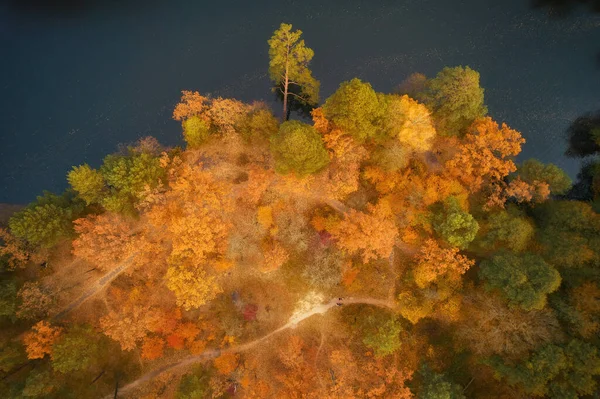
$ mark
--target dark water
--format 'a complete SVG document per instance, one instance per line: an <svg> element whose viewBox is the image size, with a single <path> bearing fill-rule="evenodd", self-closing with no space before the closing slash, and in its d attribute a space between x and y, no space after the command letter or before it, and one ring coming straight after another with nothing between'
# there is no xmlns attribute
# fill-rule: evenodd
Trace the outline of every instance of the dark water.
<svg viewBox="0 0 600 399"><path fill-rule="evenodd" d="M528 0L372 0L248 1L154 0L70 1L80 7L51 8L27 7L0 3L0 46L2 56L0 75L0 202L28 202L43 189L60 190L66 187L65 176L71 166L86 162L97 167L104 155L115 150L118 143L126 143L151 134L167 145L181 144L180 126L169 117L182 89L192 89L245 100L272 99L266 73L268 61L266 40L282 20L304 31L307 44L315 50L313 72L322 81L322 96L327 97L341 81L357 76L372 83L377 90L389 91L411 72L420 71L432 76L445 65L468 65L480 71L490 114L522 132L527 141L522 158L533 157L560 165L574 177L580 164L564 157L565 143L563 132L574 118L587 111L600 109L600 71L595 58L600 48L600 15L578 14L562 20L549 19L543 11L530 9Z"/></svg>

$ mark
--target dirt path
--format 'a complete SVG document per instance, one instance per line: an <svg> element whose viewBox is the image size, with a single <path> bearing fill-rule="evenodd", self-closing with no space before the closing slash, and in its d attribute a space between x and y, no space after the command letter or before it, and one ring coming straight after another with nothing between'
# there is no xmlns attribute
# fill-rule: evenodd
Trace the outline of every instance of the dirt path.
<svg viewBox="0 0 600 399"><path fill-rule="evenodd" d="M88 299L98 293L130 266L135 255L135 253L120 264L120 265L100 278L89 288L74 301L68 305L59 313L52 317L51 321L55 321L65 316L78 307Z"/></svg>
<svg viewBox="0 0 600 399"><path fill-rule="evenodd" d="M149 372L119 390L119 394L125 394L158 376L163 373L171 370L214 358L226 353L237 353L249 350L271 337L287 329L293 329L302 321L316 314L324 314L339 303L344 305L357 304L366 304L386 308L393 310L396 308L394 303L386 300L371 298L344 298L340 300L337 298L332 298L329 302L315 306L303 313L295 315L283 326L253 341L233 347L222 349L213 349L207 350L198 355L192 356L170 364ZM114 395L106 395L105 399L112 399Z"/></svg>

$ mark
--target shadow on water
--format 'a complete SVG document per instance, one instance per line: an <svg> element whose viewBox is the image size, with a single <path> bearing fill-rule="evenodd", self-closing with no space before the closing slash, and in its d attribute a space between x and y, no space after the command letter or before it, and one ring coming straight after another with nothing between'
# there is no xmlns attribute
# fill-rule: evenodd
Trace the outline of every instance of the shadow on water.
<svg viewBox="0 0 600 399"><path fill-rule="evenodd" d="M43 17L65 17L72 18L79 17L94 12L102 10L115 10L132 9L140 7L147 7L157 0L151 0L147 1L141 0L6 0L8 8L13 12L21 14L37 15Z"/></svg>
<svg viewBox="0 0 600 399"><path fill-rule="evenodd" d="M577 8L581 6L587 6L590 11L600 13L600 0L530 0L534 8L545 8L551 16L559 17L563 17L568 15Z"/></svg>

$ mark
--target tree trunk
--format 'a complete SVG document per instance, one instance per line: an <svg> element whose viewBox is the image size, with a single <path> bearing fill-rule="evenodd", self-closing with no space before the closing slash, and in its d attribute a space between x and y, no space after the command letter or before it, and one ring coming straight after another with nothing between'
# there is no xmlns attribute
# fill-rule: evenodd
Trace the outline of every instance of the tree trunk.
<svg viewBox="0 0 600 399"><path fill-rule="evenodd" d="M284 80L283 113L282 119L286 122L289 118L287 106L288 99L289 77L289 62L290 48L289 37L288 39L286 56L285 73Z"/></svg>
<svg viewBox="0 0 600 399"><path fill-rule="evenodd" d="M119 381L117 378L116 383L114 397L114 399L117 399L118 389L119 385Z"/></svg>

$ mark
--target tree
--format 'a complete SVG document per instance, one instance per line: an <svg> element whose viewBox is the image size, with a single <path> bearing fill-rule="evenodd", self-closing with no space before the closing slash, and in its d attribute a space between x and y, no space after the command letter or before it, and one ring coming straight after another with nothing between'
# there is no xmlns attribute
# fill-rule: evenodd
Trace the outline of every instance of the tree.
<svg viewBox="0 0 600 399"><path fill-rule="evenodd" d="M67 179L71 187L78 195L88 205L97 203L101 203L102 199L106 196L107 190L103 176L98 170L91 168L87 163L80 166L74 166L72 170L67 174Z"/></svg>
<svg viewBox="0 0 600 399"><path fill-rule="evenodd" d="M86 368L92 363L93 359L97 356L99 348L98 340L90 326L76 325L67 330L56 343L52 346L52 365L55 370L64 373L68 373Z"/></svg>
<svg viewBox="0 0 600 399"><path fill-rule="evenodd" d="M529 184L533 184L536 182L544 182L548 184L551 192L558 195L564 194L572 187L572 182L568 175L561 169L555 165L551 164L546 165L535 159L529 159L522 164L518 170L518 174L521 179Z"/></svg>
<svg viewBox="0 0 600 399"><path fill-rule="evenodd" d="M269 63L269 76L275 87L275 90L280 90L283 95L283 116L284 120L289 120L288 107L288 96L292 95L302 102L311 105L317 105L319 98L319 88L320 84L313 76L308 66L314 55L314 51L305 46L304 40L300 40L302 33L300 30L292 31L292 25L288 24L282 23L279 28L268 41L270 62ZM289 90L294 86L299 88L299 93Z"/></svg>
<svg viewBox="0 0 600 399"><path fill-rule="evenodd" d="M595 392L596 384L594 377L600 375L600 358L595 347L583 341L574 339L563 346L551 344L541 347L528 358L523 359L515 365L507 364L499 357L493 357L486 362L494 369L496 377L505 379L509 385L520 388L526 393L535 397L564 398L577 398L581 395L589 395Z"/></svg>
<svg viewBox="0 0 600 399"><path fill-rule="evenodd" d="M54 302L53 298L48 294L47 290L38 282L25 282L17 294L20 304L16 316L23 319L34 320L46 317L49 313Z"/></svg>
<svg viewBox="0 0 600 399"><path fill-rule="evenodd" d="M346 214L344 218L327 229L342 250L352 255L360 253L364 262L369 262L370 260L388 257L392 252L398 233L397 228L391 216L391 211L386 201L381 201L377 206L369 206L369 213L365 213L353 210Z"/></svg>
<svg viewBox="0 0 600 399"><path fill-rule="evenodd" d="M557 270L548 264L538 255L530 253L518 254L506 252L495 255L490 259L480 263L479 277L484 280L486 288L500 290L511 305L518 306L526 310L541 309L545 306L547 295L557 290L561 283L561 277Z"/></svg>
<svg viewBox="0 0 600 399"><path fill-rule="evenodd" d="M360 143L370 138L374 138L381 137L383 132L381 126L385 113L386 104L385 99L377 94L369 83L364 83L360 80L355 78L350 81L343 82L334 94L328 98L322 108L325 117L336 127L351 135Z"/></svg>
<svg viewBox="0 0 600 399"><path fill-rule="evenodd" d="M212 397L210 385L210 374L206 369L201 366L197 366L191 373L187 374L182 378L175 396L178 399L194 399L199 398Z"/></svg>
<svg viewBox="0 0 600 399"><path fill-rule="evenodd" d="M27 356L30 359L41 359L47 354L52 354L52 345L58 340L62 333L62 329L58 327L52 327L48 322L40 321L32 327L32 331L25 334L23 338L23 342L26 348Z"/></svg>
<svg viewBox="0 0 600 399"><path fill-rule="evenodd" d="M103 333L119 343L122 350L127 351L135 349L138 342L145 338L155 320L159 315L155 312L150 310L146 307L138 305L134 305L126 303L116 311L111 311L99 320L100 327Z"/></svg>
<svg viewBox="0 0 600 399"><path fill-rule="evenodd" d="M219 373L223 375L229 375L237 368L239 360L239 355L232 353L226 353L214 359L214 364Z"/></svg>
<svg viewBox="0 0 600 399"><path fill-rule="evenodd" d="M381 325L374 331L368 334L364 337L363 342L366 346L374 350L375 356L380 357L392 354L401 348L400 333L403 329L398 319L391 318Z"/></svg>
<svg viewBox="0 0 600 399"><path fill-rule="evenodd" d="M472 215L462 210L456 198L450 196L444 203L434 207L434 211L432 219L433 228L443 239L451 245L462 249L466 248L475 237L479 229L479 225Z"/></svg>
<svg viewBox="0 0 600 399"><path fill-rule="evenodd" d="M222 290L217 284L215 276L208 276L205 270L200 267L172 266L167 270L167 286L176 296L177 305L189 310L201 306L215 298Z"/></svg>
<svg viewBox="0 0 600 399"><path fill-rule="evenodd" d="M132 222L117 214L106 213L101 215L93 215L80 219L74 221L74 229L79 235L73 242L73 255L97 266L102 269L109 269L122 261L135 251L141 249L136 244L136 237L132 234L133 228Z"/></svg>
<svg viewBox="0 0 600 399"><path fill-rule="evenodd" d="M385 126L389 136L397 138L402 145L409 148L414 151L419 152L428 151L432 145L432 141L436 134L430 114L425 105L419 103L406 95L402 96L395 96L393 95L388 97L387 112L385 116Z"/></svg>
<svg viewBox="0 0 600 399"><path fill-rule="evenodd" d="M516 307L507 306L506 302L499 296L478 290L471 290L463 299L461 310L461 318L456 326L455 334L458 340L478 356L490 356L495 354L512 359L519 358L540 345L552 343L561 338L562 332L558 320L552 311L547 309L526 311Z"/></svg>
<svg viewBox="0 0 600 399"><path fill-rule="evenodd" d="M312 126L296 121L289 121L283 123L280 127L278 133L271 138L271 150L275 158L275 168L277 172L285 174L294 172L299 176L305 176L316 172L324 168L329 162L329 155L318 132Z"/></svg>
<svg viewBox="0 0 600 399"><path fill-rule="evenodd" d="M72 193L67 192L61 196L58 196L49 192L45 192L43 196L38 196L36 201L30 204L22 211L15 213L9 220L9 227L11 232L15 237L25 240L33 245L37 245L47 248L52 247L62 240L72 235L72 221L82 210L82 204L73 198Z"/></svg>
<svg viewBox="0 0 600 399"><path fill-rule="evenodd" d="M163 356L163 350L165 343L164 339L159 337L145 337L142 347L142 352L141 356L143 359L152 360L160 358Z"/></svg>
<svg viewBox="0 0 600 399"><path fill-rule="evenodd" d="M14 320L17 307L17 286L15 282L7 279L8 280L0 281L0 316L8 317Z"/></svg>
<svg viewBox="0 0 600 399"><path fill-rule="evenodd" d="M422 381L422 383L417 396L418 399L466 399L465 394L464 396L462 386L451 381L443 374L434 373L425 363L419 371Z"/></svg>
<svg viewBox="0 0 600 399"><path fill-rule="evenodd" d="M192 116L182 122L184 139L187 144L187 147L191 149L198 149L205 143L209 136L209 126L207 122L203 119L198 116Z"/></svg>
<svg viewBox="0 0 600 399"><path fill-rule="evenodd" d="M450 174L460 180L473 193L479 191L484 185L500 181L511 173L516 171L516 167L511 157L518 155L521 150L521 145L525 142L520 133L504 124L500 126L490 118L486 117L475 121L468 129L467 133L463 140L458 152L453 158L446 162L445 166Z"/></svg>
<svg viewBox="0 0 600 399"><path fill-rule="evenodd" d="M178 103L173 113L172 118L177 121L184 121L191 117L200 115L204 113L207 109L207 104L208 98L201 96L199 92L186 91L184 90L181 97L180 103Z"/></svg>
<svg viewBox="0 0 600 399"><path fill-rule="evenodd" d="M483 225L480 236L475 243L480 246L485 250L492 251L502 248L508 249L514 252L521 252L525 249L535 233L534 225L526 218L521 215L512 207L507 210L502 210L490 213Z"/></svg>
<svg viewBox="0 0 600 399"><path fill-rule="evenodd" d="M458 248L452 248L448 249L440 247L435 240L427 239L416 258L416 266L413 272L416 284L421 288L424 288L441 276L448 273L463 274L474 265L473 261L464 256L459 254Z"/></svg>
<svg viewBox="0 0 600 399"><path fill-rule="evenodd" d="M267 140L272 136L276 134L279 128L279 123L270 110L264 106L258 106L246 114L238 123L237 129L247 142L251 142Z"/></svg>
<svg viewBox="0 0 600 399"><path fill-rule="evenodd" d="M480 74L468 67L457 66L453 68L447 67L440 71L435 78L428 81L424 92L418 94L417 98L425 103L433 113L436 124L436 129L440 135L453 136L462 135L467 127L475 120L487 115L487 108L484 104L484 89L479 86Z"/></svg>
<svg viewBox="0 0 600 399"><path fill-rule="evenodd" d="M147 188L153 188L159 185L165 176L165 171L161 165L160 158L151 153L130 150L130 154L126 156L122 155L109 155L105 157L100 170L108 186L117 191L118 193L127 195L136 200L142 199Z"/></svg>

